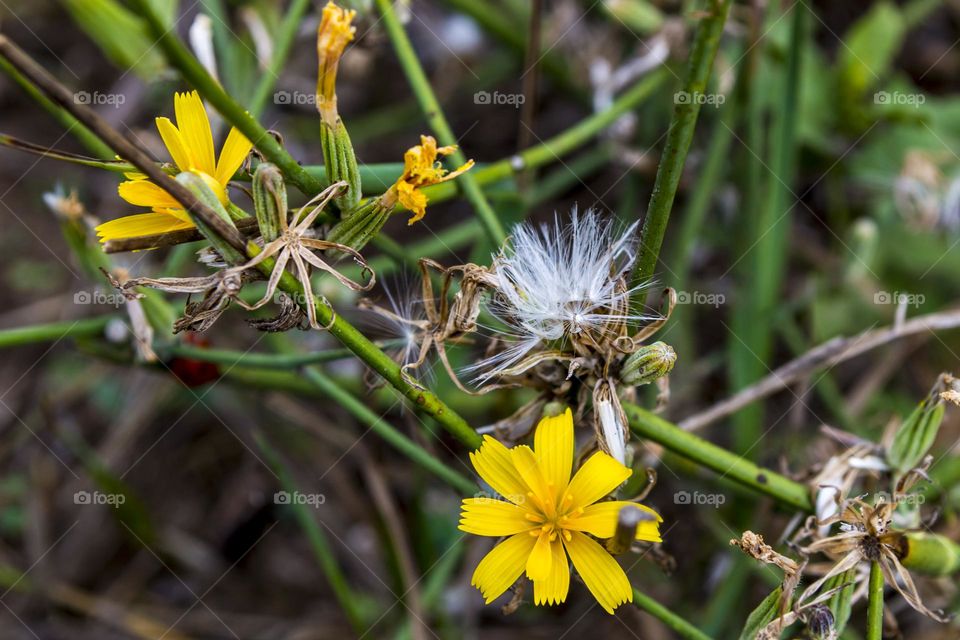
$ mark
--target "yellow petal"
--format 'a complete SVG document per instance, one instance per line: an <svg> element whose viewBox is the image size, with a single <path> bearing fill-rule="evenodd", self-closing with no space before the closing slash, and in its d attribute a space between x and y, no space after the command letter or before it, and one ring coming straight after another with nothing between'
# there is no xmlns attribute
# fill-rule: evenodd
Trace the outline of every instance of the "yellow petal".
<svg viewBox="0 0 960 640"><path fill-rule="evenodd" d="M411 225L424 217L427 203L427 197L412 185L401 180L397 185L398 200L402 206L414 214L408 221L408 225Z"/></svg>
<svg viewBox="0 0 960 640"><path fill-rule="evenodd" d="M499 544L480 561L472 577L471 584L479 589L488 604L504 593L519 577L524 570L527 558L532 550L536 540L533 536L523 533L512 536Z"/></svg>
<svg viewBox="0 0 960 640"><path fill-rule="evenodd" d="M604 452L596 452L581 467L574 476L569 485L566 492L569 497L564 499L570 501L570 510L585 507L608 495L628 478L632 474L632 470Z"/></svg>
<svg viewBox="0 0 960 640"><path fill-rule="evenodd" d="M532 580L545 580L551 575L553 554L551 547L550 534L546 533L542 533L536 537L536 542L527 560L526 567L526 573L528 578Z"/></svg>
<svg viewBox="0 0 960 640"><path fill-rule="evenodd" d="M491 498L472 498L463 500L459 530L476 535L500 537L530 531L538 525L525 517L528 511L512 503Z"/></svg>
<svg viewBox="0 0 960 640"><path fill-rule="evenodd" d="M581 533L572 531L569 540L563 538L563 543L573 563L574 567L598 602L611 615L619 605L632 600L633 595L631 586L625 573L616 560L595 541Z"/></svg>
<svg viewBox="0 0 960 640"><path fill-rule="evenodd" d="M225 141L217 164L215 177L220 183L225 185L233 176L245 160L253 145L239 130L232 128Z"/></svg>
<svg viewBox="0 0 960 640"><path fill-rule="evenodd" d="M121 198L130 203L139 206L164 209L169 208L179 208L183 206L164 190L148 180L123 181L118 187L118 192Z"/></svg>
<svg viewBox="0 0 960 640"><path fill-rule="evenodd" d="M156 125L166 147L177 167L182 171L190 171L193 167L193 158L180 132L177 128L168 118L162 117L156 118Z"/></svg>
<svg viewBox="0 0 960 640"><path fill-rule="evenodd" d="M150 213L127 216L103 223L96 227L96 231L101 242L106 242L112 240L161 234L184 229L194 228L193 222L183 220L171 214L159 212Z"/></svg>
<svg viewBox="0 0 960 640"><path fill-rule="evenodd" d="M649 520L642 520L637 528L636 539L654 542L661 542L658 523L663 520L653 509L637 503L622 501L608 501L592 504L584 507L582 514L569 520L563 524L564 528L588 533L599 538L609 538L614 535L620 510L627 506L634 506L645 512L653 519Z"/></svg>
<svg viewBox="0 0 960 640"><path fill-rule="evenodd" d="M536 605L557 604L564 602L568 593L570 580L569 563L561 541L557 539L551 543L552 558L550 575L544 579L534 581L534 601Z"/></svg>
<svg viewBox="0 0 960 640"><path fill-rule="evenodd" d="M534 452L540 468L548 483L552 485L555 495L560 494L566 487L570 479L574 453L574 430L571 410L567 408L565 412L559 416L544 418L536 428L534 439Z"/></svg>
<svg viewBox="0 0 960 640"><path fill-rule="evenodd" d="M469 170L474 166L474 161L471 159L466 162L466 163L457 169L448 173L436 182L445 182L453 179L464 173Z"/></svg>
<svg viewBox="0 0 960 640"><path fill-rule="evenodd" d="M175 93L175 100L176 123L182 139L189 152L194 164L192 168L212 175L216 171L214 156L213 138L207 113L197 91L192 91L187 93Z"/></svg>
<svg viewBox="0 0 960 640"><path fill-rule="evenodd" d="M470 459L479 476L499 494L506 499L516 504L525 503L529 489L522 479L513 464L509 450L501 443L487 434L480 448L476 451L470 453Z"/></svg>
<svg viewBox="0 0 960 640"><path fill-rule="evenodd" d="M510 449L511 458L515 467L523 480L530 490L532 506L540 510L550 518L555 513L555 498L556 494L548 483L539 467L536 457L531 449L525 445L520 445Z"/></svg>

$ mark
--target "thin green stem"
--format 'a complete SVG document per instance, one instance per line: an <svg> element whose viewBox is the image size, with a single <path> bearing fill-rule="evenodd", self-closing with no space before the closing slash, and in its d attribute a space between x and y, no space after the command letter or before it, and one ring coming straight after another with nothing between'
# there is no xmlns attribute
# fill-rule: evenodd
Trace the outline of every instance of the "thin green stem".
<svg viewBox="0 0 960 640"><path fill-rule="evenodd" d="M298 523L306 535L315 557L334 593L352 628L360 634L366 629L364 619L357 606L358 600L352 591L339 565L327 535L317 523L315 516L308 505L292 500L289 505ZM264 456L279 478L284 491L293 494L300 491L293 476L263 434L257 432L253 435Z"/></svg>
<svg viewBox="0 0 960 640"><path fill-rule="evenodd" d="M752 462L686 431L646 410L637 406L624 403L624 409L628 417L631 429L636 434L660 444L669 450L754 490L772 497L786 505L805 511L812 511L813 507L808 487L766 468L760 467Z"/></svg>
<svg viewBox="0 0 960 640"><path fill-rule="evenodd" d="M303 17L310 6L310 0L292 0L274 41L273 52L270 61L254 91L253 97L250 101L250 113L255 118L259 118L262 113L268 98L272 93L279 75L285 64L298 30L301 26Z"/></svg>
<svg viewBox="0 0 960 640"><path fill-rule="evenodd" d="M672 207L694 131L701 104L710 76L731 0L708 0L706 9L693 43L689 64L681 93L676 94L674 107L665 144L641 233L641 242L638 259L634 274L634 283L646 282L653 277Z"/></svg>
<svg viewBox="0 0 960 640"><path fill-rule="evenodd" d="M230 367L235 366L270 369L294 369L310 364L316 364L340 360L354 356L350 349L343 348L303 354L270 354L198 347L185 344L176 344L162 351L166 355L213 363ZM393 341L380 345L386 347L401 343L400 341Z"/></svg>
<svg viewBox="0 0 960 640"><path fill-rule="evenodd" d="M884 577L879 562L873 561L870 568L868 587L867 627L866 640L882 640L884 599Z"/></svg>
<svg viewBox="0 0 960 640"><path fill-rule="evenodd" d="M0 348L5 348L45 342L58 341L65 338L87 337L101 335L106 324L116 316L107 315L98 317L13 328L0 330Z"/></svg>
<svg viewBox="0 0 960 640"><path fill-rule="evenodd" d="M67 132L73 135L89 152L102 159L109 160L113 159L115 153L99 137L71 114L50 99L29 80L4 58L0 57L0 68L24 90L29 96L63 125Z"/></svg>
<svg viewBox="0 0 960 640"><path fill-rule="evenodd" d="M435 418L444 428L472 450L480 447L482 439L465 420L450 408L432 392L425 388L412 385L402 374L400 366L377 346L342 317L323 299L317 299L314 304L318 321L332 335L339 340L361 360L393 386L418 409ZM305 295L301 284L289 271L285 271L279 282L279 289L294 296L294 300L305 300ZM275 263L274 258L268 258L259 265L260 271L266 275L271 273ZM254 257L262 250L252 242L247 245L248 256Z"/></svg>
<svg viewBox="0 0 960 640"><path fill-rule="evenodd" d="M317 389L348 411L359 421L364 424L417 465L433 473L460 493L473 494L478 490L478 485L463 475L455 471L429 453L421 446L397 430L374 412L361 400L337 384L317 367L308 367L305 371L306 376Z"/></svg>
<svg viewBox="0 0 960 640"><path fill-rule="evenodd" d="M321 192L324 183L306 171L256 119L227 93L190 52L174 32L166 28L148 0L133 0L145 20L148 27L170 63L223 117L244 134L267 159L278 166L288 180L306 195L311 196Z"/></svg>
<svg viewBox="0 0 960 640"><path fill-rule="evenodd" d="M639 608L656 617L679 636L688 640L710 640L712 638L688 622L682 617L674 613L658 602L634 588L633 593L633 604Z"/></svg>
<svg viewBox="0 0 960 640"><path fill-rule="evenodd" d="M457 139L450 127L410 41L394 10L390 0L377 0L377 4L383 17L384 23L412 89L431 128L435 133L441 145L457 145ZM494 246L500 246L506 238L506 234L496 213L487 200L474 176L469 171L458 178L464 194L473 206ZM451 156L451 160L458 166L463 165L468 160L458 148Z"/></svg>

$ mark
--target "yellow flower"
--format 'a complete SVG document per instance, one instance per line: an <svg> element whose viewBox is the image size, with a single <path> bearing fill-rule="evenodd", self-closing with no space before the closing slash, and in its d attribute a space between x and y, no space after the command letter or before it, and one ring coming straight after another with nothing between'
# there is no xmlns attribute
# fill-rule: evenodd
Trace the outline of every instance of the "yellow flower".
<svg viewBox="0 0 960 640"><path fill-rule="evenodd" d="M331 1L324 7L317 35L317 46L319 66L317 88L317 107L325 121L332 126L336 121L336 99L335 86L338 64L346 46L353 39L356 29L351 24L356 12L352 10L345 10Z"/></svg>
<svg viewBox="0 0 960 640"><path fill-rule="evenodd" d="M215 160L213 138L207 113L197 91L175 94L176 126L166 117L156 117L156 126L179 172L191 172L201 177L223 203L227 203L226 186L250 151L252 144L236 129L231 129L220 153L219 160ZM126 174L130 179L120 184L118 190L120 197L132 204L151 208L153 212L122 217L99 225L96 230L101 241L158 234L195 227L187 213L175 199L140 173Z"/></svg>
<svg viewBox="0 0 960 640"><path fill-rule="evenodd" d="M474 498L463 500L459 529L477 535L507 538L482 559L473 575L472 584L479 588L488 604L505 592L524 571L533 584L535 604L557 604L566 600L570 581L568 557L590 591L608 613L624 602L632 601L632 589L625 573L615 559L594 538L608 538L614 535L619 510L628 505L637 506L652 517L641 522L636 535L637 540L660 542L659 516L647 507L624 501L600 501L627 479L633 471L605 453L597 452L588 459L571 479L571 472L574 456L574 434L572 415L569 408L563 415L540 421L534 436L534 450L522 444L511 449L487 435L481 447L471 455L471 460L481 478L506 499Z"/></svg>
<svg viewBox="0 0 960 640"><path fill-rule="evenodd" d="M475 161L470 160L456 170L449 172L442 167L438 160L438 156L445 156L454 152L457 147L453 145L438 148L436 141L432 136L421 135L421 144L407 150L404 157L404 172L396 182L383 196L383 203L385 207L391 208L398 202L405 208L412 212L413 216L408 220L408 224L413 224L424 217L428 200L419 188L451 180L472 168Z"/></svg>

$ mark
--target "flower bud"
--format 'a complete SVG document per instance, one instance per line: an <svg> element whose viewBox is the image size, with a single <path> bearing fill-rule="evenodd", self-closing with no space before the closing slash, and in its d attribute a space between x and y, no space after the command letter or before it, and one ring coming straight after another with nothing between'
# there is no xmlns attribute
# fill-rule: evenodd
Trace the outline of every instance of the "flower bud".
<svg viewBox="0 0 960 640"><path fill-rule="evenodd" d="M381 198L375 198L354 209L332 228L326 239L331 242L344 245L359 251L379 232L389 217L392 209L383 206Z"/></svg>
<svg viewBox="0 0 960 640"><path fill-rule="evenodd" d="M236 228L234 222L217 195L210 187L204 179L191 172L183 172L177 175L175 179L187 188L202 202L231 227ZM188 210L189 216L202 234L221 254L230 263L236 263L244 261L245 257L238 252L215 231L208 226L203 220Z"/></svg>
<svg viewBox="0 0 960 640"><path fill-rule="evenodd" d="M354 149L347 131L341 119L337 117L334 123L330 124L324 119L321 123L321 148L323 153L325 169L328 181L332 184L343 181L347 183L348 187L342 194L334 198L334 202L344 217L358 205L361 197L361 180Z"/></svg>
<svg viewBox="0 0 960 640"><path fill-rule="evenodd" d="M624 363L620 375L620 381L629 386L637 386L650 383L670 373L673 368L677 358L676 351L669 345L661 341L644 346L628 357Z"/></svg>
<svg viewBox="0 0 960 640"><path fill-rule="evenodd" d="M279 237L281 222L287 215L288 210L286 189L281 172L276 166L270 163L261 163L257 168L253 178L252 189L255 212L261 235L267 244Z"/></svg>

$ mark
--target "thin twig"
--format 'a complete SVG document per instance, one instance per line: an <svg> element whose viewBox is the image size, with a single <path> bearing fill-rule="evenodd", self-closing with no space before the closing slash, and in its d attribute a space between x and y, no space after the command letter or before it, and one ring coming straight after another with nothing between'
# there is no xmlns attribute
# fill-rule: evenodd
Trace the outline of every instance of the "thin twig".
<svg viewBox="0 0 960 640"><path fill-rule="evenodd" d="M118 132L94 111L74 99L75 94L62 84L5 36L0 35L0 54L47 96L66 110L98 136L119 155L130 162L160 187L227 241L230 245L242 253L245 253L245 243L238 231L221 218L188 189L159 168L157 163Z"/></svg>
<svg viewBox="0 0 960 640"><path fill-rule="evenodd" d="M698 413L678 423L681 428L688 431L695 431L730 415L745 406L792 384L815 370L836 365L863 353L902 338L928 331L947 330L960 327L960 309L924 315L910 320L899 326L895 325L865 332L857 336L834 338L812 349L803 355L778 368L765 378L705 411Z"/></svg>

